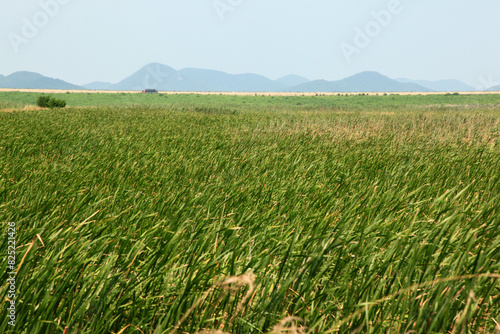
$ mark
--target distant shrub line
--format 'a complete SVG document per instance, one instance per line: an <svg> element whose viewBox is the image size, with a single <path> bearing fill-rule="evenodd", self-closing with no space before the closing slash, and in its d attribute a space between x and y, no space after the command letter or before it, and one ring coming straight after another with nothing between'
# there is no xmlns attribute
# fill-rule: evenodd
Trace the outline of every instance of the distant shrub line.
<svg viewBox="0 0 500 334"><path fill-rule="evenodd" d="M36 101L37 106L44 108L64 108L66 105L66 101L53 98L49 95L40 95L37 99L37 103Z"/></svg>

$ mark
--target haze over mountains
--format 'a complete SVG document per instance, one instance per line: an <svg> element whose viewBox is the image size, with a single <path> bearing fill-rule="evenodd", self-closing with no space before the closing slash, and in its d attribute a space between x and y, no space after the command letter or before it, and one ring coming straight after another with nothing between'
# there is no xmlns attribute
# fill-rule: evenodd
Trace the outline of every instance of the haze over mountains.
<svg viewBox="0 0 500 334"><path fill-rule="evenodd" d="M377 72L363 72L341 80L336 81L316 80L312 81L297 75L290 75L274 80L255 74L229 74L224 72L212 70L188 68L180 70L176 70L168 66L156 63L152 63L143 67L128 77L117 83L95 82L80 86L57 79L49 78L37 73L29 72L16 72L8 76L0 75L0 88L62 89L67 90L79 89L100 90L132 90L155 89L162 91L192 91L221 92L375 92L420 92L443 91L447 92L476 91L473 87L457 80L425 81L421 80L399 79L394 80ZM487 90L500 91L500 85Z"/></svg>

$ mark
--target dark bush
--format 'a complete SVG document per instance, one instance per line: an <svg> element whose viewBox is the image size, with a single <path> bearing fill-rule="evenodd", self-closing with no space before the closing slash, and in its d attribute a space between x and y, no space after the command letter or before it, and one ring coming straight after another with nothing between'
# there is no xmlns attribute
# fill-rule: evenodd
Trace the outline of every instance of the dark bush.
<svg viewBox="0 0 500 334"><path fill-rule="evenodd" d="M51 108L64 108L66 105L66 101L64 100L60 100L53 98L52 97L49 101L48 107Z"/></svg>
<svg viewBox="0 0 500 334"><path fill-rule="evenodd" d="M41 95L37 98L36 105L43 108L47 108L49 103L50 97L50 96Z"/></svg>
<svg viewBox="0 0 500 334"><path fill-rule="evenodd" d="M52 98L48 95L42 95L37 98L37 106L44 108L63 108L67 105L65 100L60 100L53 98Z"/></svg>

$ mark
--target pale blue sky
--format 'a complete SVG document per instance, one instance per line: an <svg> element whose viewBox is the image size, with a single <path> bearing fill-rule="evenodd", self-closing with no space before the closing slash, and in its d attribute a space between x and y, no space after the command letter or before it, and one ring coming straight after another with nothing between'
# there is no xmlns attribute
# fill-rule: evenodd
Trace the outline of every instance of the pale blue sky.
<svg viewBox="0 0 500 334"><path fill-rule="evenodd" d="M147 1L111 0L32 0L12 1L0 0L0 74L7 75L18 70L27 70L79 84L95 81L118 82L150 62L159 62L179 69L190 67L221 70L230 73L258 73L273 79L292 73L315 79L337 80L366 70L374 70L394 78L402 77L433 80L456 78L476 87L487 84L500 84L500 1L496 0L355 0L153 0Z"/></svg>

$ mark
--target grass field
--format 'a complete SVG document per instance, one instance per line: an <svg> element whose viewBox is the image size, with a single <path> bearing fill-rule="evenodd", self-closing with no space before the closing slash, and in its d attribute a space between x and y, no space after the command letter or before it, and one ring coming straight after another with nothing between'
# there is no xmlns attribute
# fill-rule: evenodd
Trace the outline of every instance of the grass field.
<svg viewBox="0 0 500 334"><path fill-rule="evenodd" d="M166 107L180 109L189 109L194 107L217 108L236 108L240 110L255 110L255 108L263 108L264 110L290 108L299 110L310 109L316 110L346 108L350 110L365 110L369 108L394 107L434 107L459 106L463 107L492 106L498 107L500 103L500 94L461 94L457 95L449 94L427 95L382 95L369 96L357 94L341 94L334 96L319 94L312 96L274 96L268 93L247 95L187 94L138 94L116 93L69 93L51 94L59 99L63 99L67 101L69 107L86 107L90 106L113 107ZM40 93L6 92L0 90L0 110L22 108L28 105L35 105L36 100Z"/></svg>
<svg viewBox="0 0 500 334"><path fill-rule="evenodd" d="M230 333L498 333L500 325L500 95L459 96L317 96L305 97L161 95L65 94L69 107L57 110L23 110L26 104L34 104L36 93L0 93L0 167L0 219L4 236L0 242L3 260L7 258L7 222L16 222L16 333L192 333L215 330ZM2 261L1 314L7 314L7 261ZM2 319L0 333L15 333Z"/></svg>

